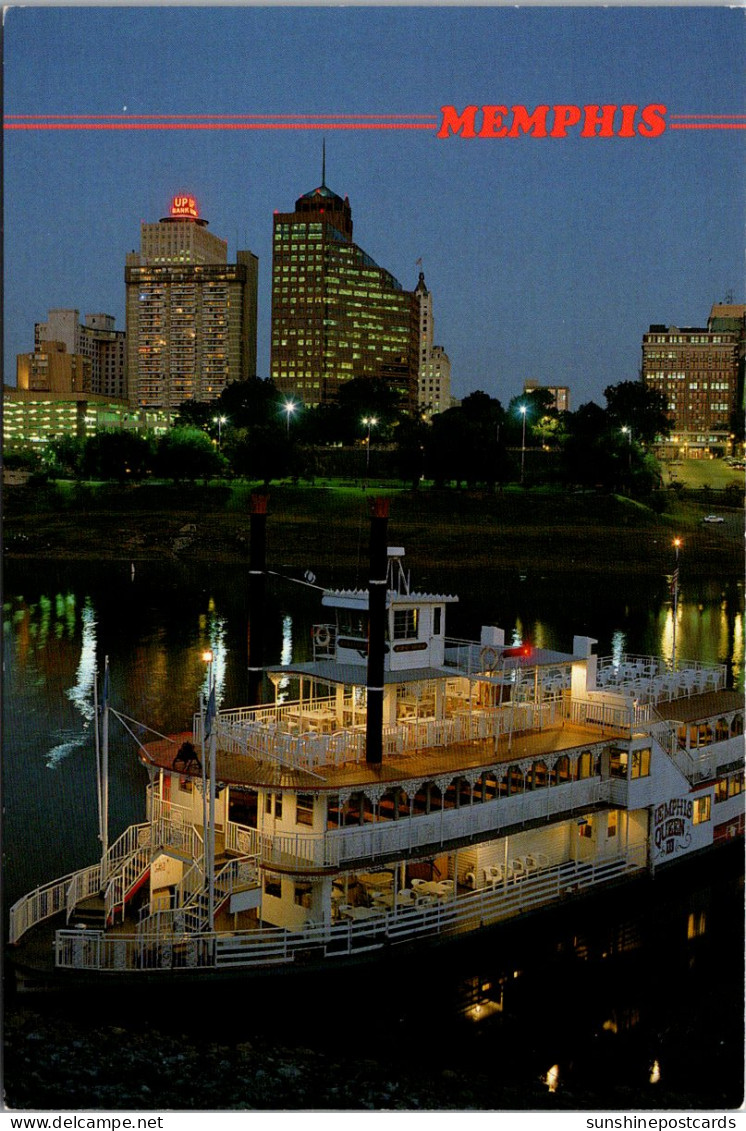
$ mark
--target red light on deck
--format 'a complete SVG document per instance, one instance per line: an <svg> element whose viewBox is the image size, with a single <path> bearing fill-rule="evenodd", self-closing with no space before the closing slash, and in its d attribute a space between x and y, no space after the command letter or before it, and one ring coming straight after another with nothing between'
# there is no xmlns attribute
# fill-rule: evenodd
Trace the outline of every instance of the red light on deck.
<svg viewBox="0 0 746 1131"><path fill-rule="evenodd" d="M529 657L532 653L532 647L528 644L523 644L515 647L508 648L503 651L503 658Z"/></svg>

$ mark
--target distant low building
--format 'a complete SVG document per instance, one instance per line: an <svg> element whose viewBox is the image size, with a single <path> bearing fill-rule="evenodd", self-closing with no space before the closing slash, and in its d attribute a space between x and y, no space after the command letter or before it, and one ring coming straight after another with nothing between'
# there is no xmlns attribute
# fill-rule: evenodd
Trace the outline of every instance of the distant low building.
<svg viewBox="0 0 746 1131"><path fill-rule="evenodd" d="M159 432L167 428L167 417L164 413L133 410L126 399L107 396L92 391L92 359L67 352L64 342L42 340L34 353L17 356L17 385L3 387L3 441L6 447L40 446L65 436L74 436L83 439L100 430L123 429Z"/></svg>
<svg viewBox="0 0 746 1131"><path fill-rule="evenodd" d="M166 430L167 419L164 413L132 411L127 401L102 396L85 391L47 392L5 386L3 390L3 441L6 448L25 446L41 447L52 441L68 436L84 439L98 431L122 429L158 433Z"/></svg>
<svg viewBox="0 0 746 1131"><path fill-rule="evenodd" d="M16 362L16 381L18 389L31 392L76 393L92 393L92 364L90 359L77 353L68 352L63 341L41 341L33 353L17 355Z"/></svg>
<svg viewBox="0 0 746 1131"><path fill-rule="evenodd" d="M87 314L82 325L78 309L70 308L56 308L48 311L47 321L35 324L35 351L40 351L46 343L63 342L68 355L85 357L90 363L90 391L99 395L122 399L127 397L126 368L126 333L122 330L115 330L115 317L102 313Z"/></svg>
<svg viewBox="0 0 746 1131"><path fill-rule="evenodd" d="M570 412L570 390L568 386L563 386L548 384L542 384L533 378L525 380L523 389L524 395L529 395L538 390L545 390L551 394L554 402L554 407L557 412Z"/></svg>

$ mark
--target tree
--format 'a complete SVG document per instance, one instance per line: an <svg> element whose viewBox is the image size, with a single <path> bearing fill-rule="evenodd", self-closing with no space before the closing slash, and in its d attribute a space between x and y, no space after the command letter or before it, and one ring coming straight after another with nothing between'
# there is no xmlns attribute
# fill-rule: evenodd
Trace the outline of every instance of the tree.
<svg viewBox="0 0 746 1131"><path fill-rule="evenodd" d="M47 460L51 474L60 477L67 475L78 476L82 474L82 463L85 441L81 437L71 435L59 437L51 441L47 450Z"/></svg>
<svg viewBox="0 0 746 1131"><path fill-rule="evenodd" d="M158 442L156 464L159 474L176 482L187 481L192 482L199 478L207 479L221 473L225 468L225 461L219 453L213 441L202 430L191 428L173 428L162 436Z"/></svg>
<svg viewBox="0 0 746 1131"><path fill-rule="evenodd" d="M282 414L283 399L272 380L253 377L243 381L235 381L225 386L213 407L212 416L225 416L231 427L240 428L269 425L274 422L284 421Z"/></svg>
<svg viewBox="0 0 746 1131"><path fill-rule="evenodd" d="M621 430L622 427L631 428L633 440L646 445L652 444L658 436L667 437L672 427L667 412L667 402L663 394L651 389L640 381L626 381L608 387L603 391L607 404L608 419L611 426Z"/></svg>
<svg viewBox="0 0 746 1131"><path fill-rule="evenodd" d="M507 478L508 463L504 447L504 413L500 402L479 390L465 397L460 407L450 409L433 417L425 447L427 473L439 486L451 480L464 481L471 487L481 482L491 487Z"/></svg>
<svg viewBox="0 0 746 1131"><path fill-rule="evenodd" d="M200 429L206 432L210 432L212 419L215 414L215 408L214 403L194 400L186 400L177 406L174 418L174 426Z"/></svg>
<svg viewBox="0 0 746 1131"><path fill-rule="evenodd" d="M287 474L292 467L291 454L292 445L287 439L285 432L275 422L271 424L233 430L225 448L225 453L235 474L253 479L261 479L267 484L273 479L280 478Z"/></svg>
<svg viewBox="0 0 746 1131"><path fill-rule="evenodd" d="M397 467L400 478L409 482L413 491L417 490L425 468L425 451L428 435L428 425L421 420L408 418L401 421L396 431L396 457Z"/></svg>
<svg viewBox="0 0 746 1131"><path fill-rule="evenodd" d="M140 480L151 466L153 453L150 440L136 433L123 430L104 430L95 433L86 440L82 458L82 471L88 478L116 479L122 482Z"/></svg>

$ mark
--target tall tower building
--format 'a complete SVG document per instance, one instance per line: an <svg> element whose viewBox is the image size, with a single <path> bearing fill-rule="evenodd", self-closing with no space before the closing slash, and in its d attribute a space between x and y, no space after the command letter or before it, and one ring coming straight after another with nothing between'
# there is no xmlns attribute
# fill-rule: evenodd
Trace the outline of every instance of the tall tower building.
<svg viewBox="0 0 746 1131"><path fill-rule="evenodd" d="M140 252L127 255L125 273L129 397L133 406L174 410L185 400L211 401L217 398L226 384L256 375L258 258L249 251L238 251L235 265L227 262L227 242L207 231L207 221L201 217L193 197L174 196L169 215L156 223L142 223Z"/></svg>
<svg viewBox="0 0 746 1131"><path fill-rule="evenodd" d="M432 296L425 283L424 272L420 271L415 291L419 308L419 355L418 378L418 407L423 416L427 419L452 407L451 386L451 366L449 357L442 346L434 345L434 329Z"/></svg>
<svg viewBox="0 0 746 1131"><path fill-rule="evenodd" d="M43 343L63 342L67 355L87 358L90 362L90 392L107 397L126 398L126 335L124 331L115 329L115 319L111 315L100 313L86 315L84 324L80 323L78 309L58 308L48 311L47 322L35 323L35 352L42 352Z"/></svg>
<svg viewBox="0 0 746 1131"><path fill-rule="evenodd" d="M271 375L279 390L297 396L310 406L333 402L342 384L355 378L379 378L400 392L404 406L413 413L417 400L417 301L390 273L376 264L352 239L353 228L350 204L327 188L323 171L321 185L297 199L293 213L274 213L273 244Z"/></svg>

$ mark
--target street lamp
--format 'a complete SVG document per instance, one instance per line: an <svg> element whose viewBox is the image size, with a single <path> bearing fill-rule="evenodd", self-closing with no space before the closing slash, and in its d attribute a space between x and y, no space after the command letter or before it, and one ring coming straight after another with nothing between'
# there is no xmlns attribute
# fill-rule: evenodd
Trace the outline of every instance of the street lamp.
<svg viewBox="0 0 746 1131"><path fill-rule="evenodd" d="M221 447L221 443L222 425L227 422L227 418L224 416L218 416L213 418L213 422L218 425L218 444L219 450Z"/></svg>
<svg viewBox="0 0 746 1131"><path fill-rule="evenodd" d="M283 405L283 410L286 414L287 435L289 439L290 419L297 409L298 407L297 403L291 400L286 400Z"/></svg>
<svg viewBox="0 0 746 1131"><path fill-rule="evenodd" d="M366 464L366 481L369 473L370 452L371 434L371 427L378 424L378 419L374 417L371 416L363 418L362 423L367 425Z"/></svg>
<svg viewBox="0 0 746 1131"><path fill-rule="evenodd" d="M628 426L621 426L621 432L627 435L628 443L628 467L631 472L631 454L632 432L631 428Z"/></svg>
<svg viewBox="0 0 746 1131"><path fill-rule="evenodd" d="M676 644L677 622L679 579L679 550L682 544L682 540L678 537L673 540L673 545L675 549L675 560L676 562L671 585L673 596L673 619L672 642L672 671L676 671Z"/></svg>
<svg viewBox="0 0 746 1131"><path fill-rule="evenodd" d="M525 460L525 453L526 447L525 443L526 429L526 419L527 407L525 404L518 407L522 417L522 437L521 460L521 471L520 480L522 486L524 482Z"/></svg>

